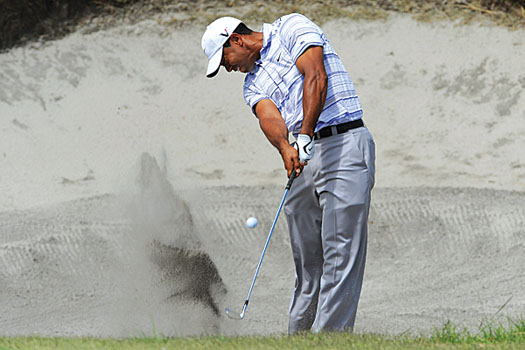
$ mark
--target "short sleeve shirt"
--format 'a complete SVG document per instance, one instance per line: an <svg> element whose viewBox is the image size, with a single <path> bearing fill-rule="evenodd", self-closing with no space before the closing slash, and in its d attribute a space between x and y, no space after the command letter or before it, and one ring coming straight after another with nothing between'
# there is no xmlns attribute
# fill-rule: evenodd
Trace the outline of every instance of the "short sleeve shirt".
<svg viewBox="0 0 525 350"><path fill-rule="evenodd" d="M296 135L302 127L303 112L302 103L304 78L295 64L296 60L311 46L319 46L323 47L325 69L328 76L327 94L323 110L320 115L315 131L327 126L359 119L362 117L362 109L352 81L340 59L331 46L323 31L305 16L298 14L290 14L277 19L273 24L263 24L263 45L260 53L261 57L256 63L255 68L246 75L244 85L244 97L247 104L254 110L255 104L264 99L270 99L276 105L282 116L289 131Z"/></svg>

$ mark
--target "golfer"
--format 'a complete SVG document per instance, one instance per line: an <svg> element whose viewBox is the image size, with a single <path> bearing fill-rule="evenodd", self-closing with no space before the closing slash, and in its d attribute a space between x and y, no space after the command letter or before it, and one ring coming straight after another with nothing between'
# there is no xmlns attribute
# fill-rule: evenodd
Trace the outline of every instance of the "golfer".
<svg viewBox="0 0 525 350"><path fill-rule="evenodd" d="M289 333L308 330L319 331L353 330L364 273L367 241L367 224L370 202L370 193L374 183L375 146L372 136L362 121L363 112L350 77L322 30L302 14L291 14L281 17L271 24L264 24L260 32L254 32L238 19L230 17L219 18L208 26L202 38L202 47L209 60L207 76L214 77L222 64L228 72L237 71L245 73L244 98L259 121L260 127L271 144L279 151L289 176L294 168L298 174L289 193L285 206L296 273L295 290L291 301L289 319ZM297 139L293 146L289 144L289 132Z"/></svg>

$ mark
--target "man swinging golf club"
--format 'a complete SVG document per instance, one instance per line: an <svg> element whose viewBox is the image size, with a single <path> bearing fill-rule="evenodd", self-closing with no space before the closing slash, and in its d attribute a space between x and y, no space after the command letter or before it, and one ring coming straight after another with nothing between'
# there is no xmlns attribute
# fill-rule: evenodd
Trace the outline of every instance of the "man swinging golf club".
<svg viewBox="0 0 525 350"><path fill-rule="evenodd" d="M219 18L208 26L202 38L202 47L209 60L206 76L214 77L222 64L228 72L237 71L245 73L244 98L258 119L261 128L268 140L280 153L289 177L294 168L298 176L290 190L284 208L287 218L296 274L295 290L291 301L288 333L309 330L317 331L353 330L364 273L367 239L367 224L370 202L370 193L374 183L375 146L372 136L362 121L363 112L350 77L322 30L307 18L299 14L291 14L281 17L271 24L264 24L260 32L254 32L238 19L230 17ZM295 147L290 145L288 139L289 132L296 138Z"/></svg>

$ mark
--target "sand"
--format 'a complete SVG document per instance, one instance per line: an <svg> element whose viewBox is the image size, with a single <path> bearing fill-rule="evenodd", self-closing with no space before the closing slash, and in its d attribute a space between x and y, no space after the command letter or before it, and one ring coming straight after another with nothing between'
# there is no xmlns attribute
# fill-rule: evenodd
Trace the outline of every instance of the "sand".
<svg viewBox="0 0 525 350"><path fill-rule="evenodd" d="M269 248L244 322L229 321L222 311L226 307L241 307L286 182L280 156L266 141L242 96L242 74L221 73L212 80L204 78L206 59L200 48L201 27L174 30L150 20L93 33L79 31L61 39L13 49L0 55L0 191L0 335L84 335L118 337L149 335L156 331L166 335L227 334L270 334L287 332L287 309L293 286L293 268L285 220L281 218ZM402 15L391 15L387 21L332 21L322 26L352 76L365 111L365 121L375 137L377 148L377 180L372 201L368 263L355 332L426 333L450 319L461 326L476 327L480 322L523 316L525 307L523 267L525 263L525 37L523 32L478 25L461 26L451 22L421 23ZM259 218L259 226L252 231L244 227L244 220L251 215Z"/></svg>

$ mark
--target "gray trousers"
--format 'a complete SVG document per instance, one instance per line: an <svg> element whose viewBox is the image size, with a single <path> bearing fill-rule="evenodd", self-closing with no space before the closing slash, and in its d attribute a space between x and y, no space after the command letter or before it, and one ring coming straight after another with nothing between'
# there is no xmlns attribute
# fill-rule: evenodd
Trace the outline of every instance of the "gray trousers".
<svg viewBox="0 0 525 350"><path fill-rule="evenodd" d="M288 223L296 274L295 290L291 301L289 320L289 333L308 330L318 331L353 330L363 278L366 256L368 215L370 203L370 193L374 183L375 145L372 136L366 127L360 127L341 134L316 140L314 156L291 187L284 209Z"/></svg>

